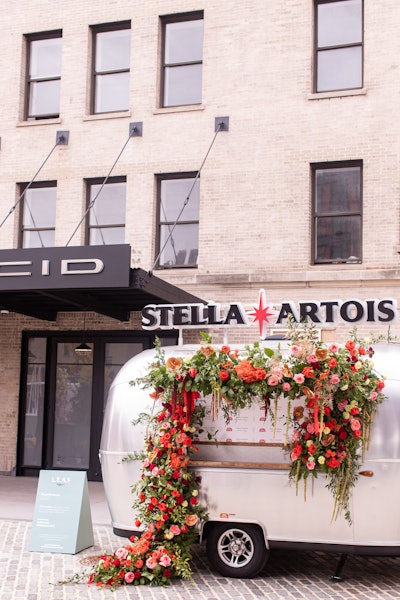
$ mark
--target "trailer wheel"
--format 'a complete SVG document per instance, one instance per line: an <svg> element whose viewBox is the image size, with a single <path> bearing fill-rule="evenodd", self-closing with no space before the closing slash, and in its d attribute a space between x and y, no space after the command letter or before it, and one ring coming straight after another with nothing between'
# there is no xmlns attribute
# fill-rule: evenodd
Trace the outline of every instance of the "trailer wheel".
<svg viewBox="0 0 400 600"><path fill-rule="evenodd" d="M260 528L251 524L233 524L219 523L212 526L208 532L207 543L207 553L209 562L213 569L214 569L224 576L236 578L250 578L254 577L262 570L266 563L268 558L268 551L265 545L263 534Z"/></svg>

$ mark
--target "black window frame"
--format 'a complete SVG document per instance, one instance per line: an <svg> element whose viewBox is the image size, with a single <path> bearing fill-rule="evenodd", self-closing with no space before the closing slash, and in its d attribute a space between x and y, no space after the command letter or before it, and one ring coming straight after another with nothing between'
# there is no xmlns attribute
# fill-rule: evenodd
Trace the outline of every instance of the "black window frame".
<svg viewBox="0 0 400 600"><path fill-rule="evenodd" d="M90 205L92 201L91 198L91 186L96 185L102 185L106 186L110 184L119 183L125 183L125 188L127 183L127 176L115 176L111 177L108 177L106 183L104 177L88 178L85 179L86 193L86 207L85 232L85 245L90 246L90 231L93 229L108 229L122 227L126 230L126 211L125 214L125 219L124 223L105 224L97 226L90 225Z"/></svg>
<svg viewBox="0 0 400 600"><path fill-rule="evenodd" d="M198 61L193 61L167 64L165 60L166 32L167 25L174 23L198 20L202 20L204 25L204 10L196 11L174 14L164 15L160 17L161 25L161 68L160 66L161 79L159 105L160 108L172 108L178 106L190 106L194 103L181 104L164 104L165 82L165 73L167 68L192 65L201 64L203 70L203 52L202 55L202 59ZM201 101L193 104L199 105L203 102L201 98Z"/></svg>
<svg viewBox="0 0 400 600"><path fill-rule="evenodd" d="M318 10L319 6L327 4L334 4L340 2L349 1L347 0L314 0L314 74L313 89L314 93L326 93L362 89L364 84L364 0L361 0L361 41L357 42L323 47L325 46L318 47ZM330 89L318 90L318 57L321 52L327 52L331 50L337 50L343 48L350 48L353 47L361 47L361 82L360 86L355 86L344 88L339 88L335 87Z"/></svg>
<svg viewBox="0 0 400 600"><path fill-rule="evenodd" d="M40 232L45 231L56 231L56 220L53 227L24 227L24 211L26 194L30 189L55 188L57 189L57 180L49 180L51 181L35 182L30 184L26 183L19 183L18 185L21 199L19 203L19 219L18 242L18 248L33 248L33 246L23 246L24 233L25 231L38 232L40 238ZM56 204L57 202L57 196L56 198Z"/></svg>
<svg viewBox="0 0 400 600"><path fill-rule="evenodd" d="M108 71L96 71L97 39L97 34L112 31L117 31L127 29L131 30L131 20L123 20L125 21L113 22L96 25L91 25L90 27L92 46L91 75L90 109L90 114L95 115L99 115L110 114L129 111L129 107L122 109L118 109L114 111L101 111L97 112L95 111L96 99L96 78L99 76L110 75L120 73L130 73L131 71L130 64L128 69L119 69Z"/></svg>
<svg viewBox="0 0 400 600"><path fill-rule="evenodd" d="M362 253L363 249L363 160L348 160L346 161L336 161L317 163L311 164L312 198L312 245L311 260L313 265L356 264L361 264L363 259ZM317 211L316 176L318 171L325 170L342 169L354 168L359 168L359 183L360 189L359 210L327 211ZM350 216L359 216L360 220L360 244L358 256L355 258L350 257L338 259L334 257L325 260L316 258L318 254L316 245L317 243L316 235L317 227L316 223L318 218L327 218L348 217Z"/></svg>
<svg viewBox="0 0 400 600"><path fill-rule="evenodd" d="M157 262L155 268L159 270L164 270L188 268L198 268L198 250L194 262L177 264L177 263L170 265L164 264L160 264L161 254L161 226L174 226L175 221L171 221L161 220L161 192L162 182L164 181L180 179L189 179L200 182L200 178L197 172L188 172L166 173L156 175L157 187L157 209L156 220L157 224L156 245L156 250ZM177 224L184 225L196 224L199 232L200 221L199 217L197 220L180 218ZM187 198L186 197L182 199L182 208ZM199 211L200 209L200 197L199 199ZM182 215L184 218L184 210ZM190 258L190 253L188 258Z"/></svg>
<svg viewBox="0 0 400 600"><path fill-rule="evenodd" d="M56 119L60 117L60 109L57 113L53 113L38 115L30 115L30 91L32 83L48 81L61 81L61 75L57 76L38 78L31 78L30 73L31 53L32 55L31 46L32 42L49 39L60 38L64 37L61 29L24 35L25 40L26 52L25 81L24 104L24 120L29 121ZM61 93L59 99L59 110L60 108Z"/></svg>

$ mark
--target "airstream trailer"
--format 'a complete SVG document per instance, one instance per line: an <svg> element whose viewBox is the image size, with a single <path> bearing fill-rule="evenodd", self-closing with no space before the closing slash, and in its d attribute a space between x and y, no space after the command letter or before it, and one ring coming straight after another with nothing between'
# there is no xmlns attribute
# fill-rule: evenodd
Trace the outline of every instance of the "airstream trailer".
<svg viewBox="0 0 400 600"><path fill-rule="evenodd" d="M332 499L323 477L313 479L305 500L302 493L297 494L288 477L289 458L278 432L276 441L268 430L271 425L259 409L247 409L231 423L205 423L205 428L214 426L220 432L216 434L219 443L199 440L199 452L194 455L192 465L201 480L200 498L208 511L209 519L203 526L199 536L207 542L207 552L211 566L225 576L238 577L253 577L265 566L270 550L281 547L328 550L345 553L400 556L400 348L397 344L378 345L373 359L376 371L386 377L385 390L388 399L378 408L371 442L359 472L359 477L351 498L352 525L341 516L331 523L330 514ZM100 456L105 490L114 530L117 535L130 535L134 530L135 516L132 507L133 499L130 486L140 478L142 463L136 460L123 462L125 455L143 450L144 425L131 425L140 413L152 410L153 406L149 391L130 385L131 381L144 376L154 357L154 350L147 350L133 358L121 369L111 387L107 405L101 442ZM166 356L185 356L198 348L186 346L164 348Z"/></svg>

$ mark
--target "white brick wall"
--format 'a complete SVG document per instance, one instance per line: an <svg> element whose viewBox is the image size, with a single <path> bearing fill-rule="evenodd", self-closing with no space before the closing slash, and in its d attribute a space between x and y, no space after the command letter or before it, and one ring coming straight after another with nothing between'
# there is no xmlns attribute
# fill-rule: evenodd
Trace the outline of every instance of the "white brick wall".
<svg viewBox="0 0 400 600"><path fill-rule="evenodd" d="M218 135L201 176L199 269L163 271L158 275L208 300L256 303L259 287L266 287L270 301L311 299L399 297L400 256L399 207L400 132L399 107L400 6L397 0L365 1L364 90L347 94L312 94L313 0L250 0L241 2L224 0L149 0L145 2L78 0L11 0L1 17L0 58L2 77L0 175L0 221L17 199L16 182L29 181L54 144L57 130L70 130L69 145L56 148L37 179L58 181L56 245L65 244L84 212L84 177L105 177L127 138L131 121L143 121L143 137L131 139L112 175L127 175L126 241L132 245L132 266L151 269L155 256L155 173L198 170L214 135L214 117L230 115L230 131ZM310 163L314 162L363 159L363 263L359 265L311 266ZM194 10L205 10L203 104L195 109L158 109L160 28L158 16ZM88 115L90 51L89 26L127 19L132 21L130 112L96 117ZM24 67L23 34L54 30L63 30L61 113L56 122L22 122ZM22 329L79 327L71 313L51 325L12 315L1 317L0 358L4 367L0 376L0 401L4 417L0 426L0 472L14 466L20 365L20 334ZM18 210L0 228L0 248L16 247ZM110 324L99 316L98 327L106 329ZM237 340L254 335L236 332ZM83 243L81 231L72 244ZM347 332L342 328L336 336L343 339ZM392 334L400 333L399 326L392 327ZM370 328L360 327L360 333L368 333Z"/></svg>

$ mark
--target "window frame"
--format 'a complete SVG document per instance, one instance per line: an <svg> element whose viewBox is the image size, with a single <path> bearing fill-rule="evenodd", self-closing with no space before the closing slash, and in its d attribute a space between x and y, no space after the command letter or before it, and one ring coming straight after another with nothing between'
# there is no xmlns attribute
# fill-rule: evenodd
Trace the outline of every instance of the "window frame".
<svg viewBox="0 0 400 600"><path fill-rule="evenodd" d="M125 219L124 223L105 224L96 226L90 225L90 214L91 210L89 206L91 202L91 187L94 185L101 185L104 183L105 177L98 177L94 178L85 178L86 194L86 210L87 212L85 222L85 245L87 246L96 245L90 243L90 231L96 229L105 229L122 228L122 226L126 232L126 204L125 207ZM104 186L105 187L110 184L119 183L125 183L125 194L127 191L127 176L114 176L108 178ZM126 200L126 193L125 198Z"/></svg>
<svg viewBox="0 0 400 600"><path fill-rule="evenodd" d="M312 192L312 244L311 261L313 265L361 264L363 260L363 160L349 160L347 161L337 161L317 163L311 163L311 170ZM360 241L359 256L357 260L350 260L350 258L342 260L328 259L325 260L317 259L317 238L316 234L317 230L317 219L323 217L330 217L334 218L339 217L347 217L350 216L360 216ZM359 210L357 211L353 210L333 212L325 212L321 211L317 212L316 175L318 170L327 170L353 168L359 168L359 183L360 187Z"/></svg>
<svg viewBox="0 0 400 600"><path fill-rule="evenodd" d="M161 220L161 194L162 182L164 181L180 179L190 179L194 181L196 178L200 183L200 178L197 171L193 172L164 173L156 175L157 187L157 205L156 222L157 226L156 241L156 252L157 262L155 266L156 270L164 270L188 268L198 268L198 253L197 251L196 261L192 263L188 263L168 265L160 265L161 254L161 226L172 225L176 222ZM177 224L182 225L187 225L196 224L199 232L200 220L199 218L196 220L190 219L184 220L180 219ZM199 213L200 211L200 189L199 191ZM182 207L184 202L186 198L182 198Z"/></svg>
<svg viewBox="0 0 400 600"><path fill-rule="evenodd" d="M61 93L59 97L59 109L58 113L45 114L37 116L33 115L30 115L30 94L31 84L36 82L53 81L61 81L61 76L44 77L32 78L30 76L30 71L32 51L32 42L43 40L59 38L63 37L61 29L50 31L24 35L25 40L26 54L25 79L24 102L24 121L36 121L52 119L56 119L60 117L60 107Z"/></svg>
<svg viewBox="0 0 400 600"><path fill-rule="evenodd" d="M24 210L26 198L26 192L32 189L55 188L56 192L56 209L57 207L57 180L51 180L51 181L27 183L22 183L18 184L21 198L19 205L19 216L18 239L18 248L33 248L38 246L23 246L24 236L24 232L28 231L31 232L38 232L40 238L40 232L49 231L56 231L56 219L54 223L54 227L24 227ZM45 248L50 246L41 246Z"/></svg>
<svg viewBox="0 0 400 600"><path fill-rule="evenodd" d="M97 112L95 111L96 99L96 78L99 76L109 75L121 73L128 73L130 78L131 68L119 69L108 71L96 71L97 41L97 34L106 32L117 31L128 29L131 31L131 20L120 21L96 25L90 25L92 48L91 73L90 82L90 115L103 115L129 111L129 107L122 109L118 109L114 111L103 111Z"/></svg>
<svg viewBox="0 0 400 600"><path fill-rule="evenodd" d="M320 5L331 4L347 1L345 0L314 0L314 68L313 87L314 93L321 94L328 94L331 92L337 92L362 89L364 84L364 0L361 0L361 41L352 43L341 44L330 46L324 46L318 47L318 10ZM360 86L355 86L343 88L339 88L335 87L330 89L318 90L318 57L321 52L346 48L351 48L354 47L361 47L361 81Z"/></svg>
<svg viewBox="0 0 400 600"><path fill-rule="evenodd" d="M176 14L164 15L160 17L161 25L161 57L160 72L161 78L159 104L159 108L171 108L179 106L190 106L194 103L183 104L170 104L166 105L164 102L165 84L165 74L167 68L200 64L203 72L203 51L202 54L202 59L199 61L192 61L177 63L165 63L166 47L166 35L167 25L174 23L198 20L202 20L204 26L204 10ZM200 105L202 102L202 98L199 102L193 104Z"/></svg>

